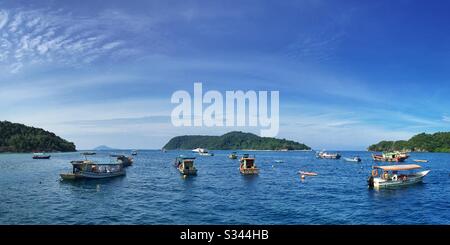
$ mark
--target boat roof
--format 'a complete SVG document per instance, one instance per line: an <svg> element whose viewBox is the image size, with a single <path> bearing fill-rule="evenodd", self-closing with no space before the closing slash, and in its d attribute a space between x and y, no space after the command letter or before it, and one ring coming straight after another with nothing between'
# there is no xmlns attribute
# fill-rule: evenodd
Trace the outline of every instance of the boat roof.
<svg viewBox="0 0 450 245"><path fill-rule="evenodd" d="M419 165L413 164L406 164L404 165L397 165L379 166L374 166L374 169L381 169L387 171L395 171L410 170L423 168Z"/></svg>

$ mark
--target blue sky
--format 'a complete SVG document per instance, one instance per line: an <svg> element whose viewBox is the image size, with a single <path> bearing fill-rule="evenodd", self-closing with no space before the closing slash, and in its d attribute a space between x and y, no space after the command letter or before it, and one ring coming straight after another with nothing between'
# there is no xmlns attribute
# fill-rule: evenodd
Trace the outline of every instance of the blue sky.
<svg viewBox="0 0 450 245"><path fill-rule="evenodd" d="M182 134L219 134L227 132L230 128L176 128L171 125L169 117L174 105L169 102L172 92L182 89L192 91L194 82L202 82L205 90L280 90L280 132L278 137L298 140L318 149L364 149L370 144L383 139L406 139L419 132L450 131L450 76L448 72L450 61L449 4L444 1L339 1L310 0L300 1L87 1L82 4L72 1L0 1L0 120L8 120L47 129L75 143L80 150L104 144L120 148L160 148L171 137ZM256 129L246 128L242 130L260 132Z"/></svg>

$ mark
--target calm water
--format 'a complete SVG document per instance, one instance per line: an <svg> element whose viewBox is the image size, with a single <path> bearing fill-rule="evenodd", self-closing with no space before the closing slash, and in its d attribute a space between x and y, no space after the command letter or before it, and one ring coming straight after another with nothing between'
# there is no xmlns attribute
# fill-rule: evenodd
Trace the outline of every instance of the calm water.
<svg viewBox="0 0 450 245"><path fill-rule="evenodd" d="M424 183L400 189L375 191L367 188L366 182L372 163L368 152L343 152L344 156L360 155L363 159L362 164L347 163L342 160L317 160L312 152L255 152L261 172L259 176L241 176L238 170L238 162L227 158L228 151L215 151L215 157L197 157L198 176L184 179L172 165L173 159L182 152L140 151L133 166L127 169L127 176L114 179L97 181L63 182L59 180L59 173L71 170L70 160L82 159L78 153L53 154L51 160L31 160L31 154L0 154L0 224L450 224L450 154L412 154L411 159L429 159L431 163L422 163L424 167L432 170ZM297 174L298 170L314 171L320 174L316 177L310 177L302 182ZM97 154L94 158L109 161L107 152ZM274 160L284 160L284 163L275 163Z"/></svg>

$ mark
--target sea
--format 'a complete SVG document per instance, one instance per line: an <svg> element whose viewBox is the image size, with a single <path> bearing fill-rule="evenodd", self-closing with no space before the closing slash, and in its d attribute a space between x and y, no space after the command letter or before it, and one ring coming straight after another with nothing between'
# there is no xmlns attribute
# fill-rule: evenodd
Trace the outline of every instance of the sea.
<svg viewBox="0 0 450 245"><path fill-rule="evenodd" d="M420 163L424 169L432 170L422 183L392 190L376 190L368 188L367 179L374 163L369 152L341 151L343 157L361 156L362 163L350 163L343 160L330 160L316 159L314 152L237 151L239 156L245 153L254 154L260 171L259 176L242 176L239 171L239 160L231 160L227 156L231 151L214 151L215 156L197 156L195 163L198 169L198 176L183 177L172 164L178 155L194 155L189 151L177 151L141 150L134 158L134 165L126 169L126 176L101 180L62 181L58 174L71 171L70 161L83 159L79 152L69 153L53 153L50 160L33 160L31 154L0 154L0 224L211 224L419 224L450 224L450 154L438 153L412 153L406 163L413 163L413 159L428 159L429 163ZM109 157L110 153L131 155L131 151L99 151L89 159L106 163L114 160ZM301 179L297 171L317 172L318 176Z"/></svg>

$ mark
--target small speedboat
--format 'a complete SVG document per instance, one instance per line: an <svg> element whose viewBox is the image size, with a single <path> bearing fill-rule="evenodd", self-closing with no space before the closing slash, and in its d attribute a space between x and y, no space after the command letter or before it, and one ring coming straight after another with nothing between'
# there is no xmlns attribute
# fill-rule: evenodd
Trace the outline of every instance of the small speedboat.
<svg viewBox="0 0 450 245"><path fill-rule="evenodd" d="M368 179L368 183L369 187L378 188L393 188L398 187L405 186L417 183L422 182L424 177L431 171L427 170L414 173L411 173L412 170L423 168L419 165L413 164L407 164L405 165L376 166L373 166L372 170L371 175Z"/></svg>
<svg viewBox="0 0 450 245"><path fill-rule="evenodd" d="M214 153L210 153L207 149L201 148L197 148L191 151L198 153L201 156L214 156Z"/></svg>
<svg viewBox="0 0 450 245"><path fill-rule="evenodd" d="M299 171L298 173L301 175L306 176L316 176L319 174L314 172Z"/></svg>
<svg viewBox="0 0 450 245"><path fill-rule="evenodd" d="M430 161L426 160L414 159L416 160L412 160L415 162L423 163L427 163Z"/></svg>
<svg viewBox="0 0 450 245"><path fill-rule="evenodd" d="M42 153L34 153L32 157L34 159L50 159L51 155Z"/></svg>
<svg viewBox="0 0 450 245"><path fill-rule="evenodd" d="M241 174L246 175L254 175L259 174L259 170L256 165L255 162L255 157L250 157L249 154L244 154L242 158L240 160L240 166L239 171L240 169Z"/></svg>
<svg viewBox="0 0 450 245"><path fill-rule="evenodd" d="M190 157L180 156L175 159L175 163L174 164L175 166L179 171L182 175L197 175L197 170L194 164L195 157Z"/></svg>
<svg viewBox="0 0 450 245"><path fill-rule="evenodd" d="M357 157L349 158L344 157L344 160L348 162L361 162L362 161L360 157L356 156Z"/></svg>
<svg viewBox="0 0 450 245"><path fill-rule="evenodd" d="M284 163L284 160L275 160L275 163Z"/></svg>

